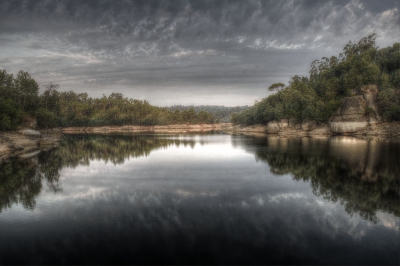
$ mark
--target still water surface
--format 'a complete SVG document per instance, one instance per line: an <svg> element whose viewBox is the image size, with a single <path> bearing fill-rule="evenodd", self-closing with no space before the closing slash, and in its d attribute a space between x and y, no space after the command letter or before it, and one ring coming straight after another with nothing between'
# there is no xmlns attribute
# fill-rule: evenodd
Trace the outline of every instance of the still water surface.
<svg viewBox="0 0 400 266"><path fill-rule="evenodd" d="M335 137L318 139L235 136L216 133L182 135L160 134L114 135L69 135L59 147L29 159L12 161L0 165L0 264L193 264L399 264L400 171L399 167L400 143L395 141L364 140L348 137Z"/></svg>

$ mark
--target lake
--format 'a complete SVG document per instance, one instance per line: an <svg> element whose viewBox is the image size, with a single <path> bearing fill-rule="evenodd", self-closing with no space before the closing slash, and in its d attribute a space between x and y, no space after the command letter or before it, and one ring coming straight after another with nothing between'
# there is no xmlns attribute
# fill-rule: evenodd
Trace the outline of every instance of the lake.
<svg viewBox="0 0 400 266"><path fill-rule="evenodd" d="M351 137L309 138L284 138L261 136L230 135L216 132L200 134L67 135L59 147L27 159L15 159L0 165L0 264L399 264L400 168L400 142L392 140L364 140Z"/></svg>

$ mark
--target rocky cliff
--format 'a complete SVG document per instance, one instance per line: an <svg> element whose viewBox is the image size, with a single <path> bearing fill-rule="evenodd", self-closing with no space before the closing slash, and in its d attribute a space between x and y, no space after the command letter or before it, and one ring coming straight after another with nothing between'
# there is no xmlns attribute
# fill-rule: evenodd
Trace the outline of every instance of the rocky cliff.
<svg viewBox="0 0 400 266"><path fill-rule="evenodd" d="M359 95L350 97L346 97L341 100L341 105L337 111L337 115L330 118L329 124L330 128L333 133L343 134L347 134L356 132L364 129L368 126L382 122L382 117L377 113L379 112L378 107L376 100L377 99L378 89L377 85L368 85L361 88L363 95Z"/></svg>
<svg viewBox="0 0 400 266"><path fill-rule="evenodd" d="M319 124L315 121L309 120L298 122L293 119L282 119L278 121L271 121L266 125L255 125L251 126L233 125L223 128L227 131L232 132L255 133L260 133L277 134L280 136L311 136L348 135L352 135L360 137L381 136L390 137L400 137L400 123L392 122L383 122L382 118L379 114L379 109L377 102L378 86L374 84L361 87L362 94L343 98L335 116L330 117L328 124Z"/></svg>

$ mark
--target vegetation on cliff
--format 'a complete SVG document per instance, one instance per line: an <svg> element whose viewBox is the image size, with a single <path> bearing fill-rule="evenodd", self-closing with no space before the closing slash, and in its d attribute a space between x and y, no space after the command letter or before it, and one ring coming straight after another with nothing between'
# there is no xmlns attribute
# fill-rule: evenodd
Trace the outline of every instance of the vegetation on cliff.
<svg viewBox="0 0 400 266"><path fill-rule="evenodd" d="M27 72L21 71L15 77L4 70L0 71L0 130L11 130L22 124L28 117L37 117L38 127L43 128L74 126L95 126L118 125L134 124L135 125L159 125L188 123L186 124L214 123L216 119L211 113L203 111L196 112L192 107L181 111L171 111L166 108L155 107L151 105L146 101L124 98L122 94L118 93L111 93L107 98L104 94L102 98L90 98L87 93L63 92L58 91L58 85L50 84L46 85L45 91L39 95L39 85Z"/></svg>
<svg viewBox="0 0 400 266"><path fill-rule="evenodd" d="M278 91L253 105L250 109L231 115L231 121L236 124L264 124L270 121L288 118L295 118L298 122L306 120L315 120L319 122L326 122L335 112L339 106L342 98L354 95L361 94L361 86L371 84L379 85L378 102L379 112L386 121L400 121L400 42L386 48L380 49L375 45L376 34L372 34L356 43L349 42L344 48L339 57L333 56L329 58L324 57L320 60L312 61L309 77L304 77L295 76L290 79L288 87L284 87L282 83L272 84L269 89Z"/></svg>

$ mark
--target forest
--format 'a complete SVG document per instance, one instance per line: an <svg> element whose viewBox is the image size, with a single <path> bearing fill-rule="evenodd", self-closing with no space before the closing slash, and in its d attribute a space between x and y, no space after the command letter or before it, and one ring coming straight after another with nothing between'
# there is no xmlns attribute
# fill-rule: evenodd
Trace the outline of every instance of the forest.
<svg viewBox="0 0 400 266"><path fill-rule="evenodd" d="M246 106L238 107L208 106L184 106L180 105L162 108L150 105L150 102L126 98L120 93L112 93L108 96L104 95L100 98L89 97L87 93L76 93L72 91L60 92L57 84L47 84L43 93L39 95L39 84L26 72L20 71L15 77L4 70L0 70L0 130L11 130L22 124L26 119L37 117L38 128L46 128L76 126L99 126L132 124L137 125L195 124L206 123L229 122L229 116L232 123L249 125L254 124L265 124L270 121L286 118L294 118L299 122L306 120L314 120L321 123L328 122L329 118L336 112L342 98L354 95L361 94L361 86L369 84L375 84L379 85L378 102L379 113L387 121L400 121L400 42L381 49L376 45L376 34L372 34L363 38L357 43L349 42L338 56L326 57L312 62L308 77L293 76L286 87L283 83L274 83L269 88L274 94L257 102L251 107Z"/></svg>
<svg viewBox="0 0 400 266"><path fill-rule="evenodd" d="M283 83L275 83L270 86L269 90L277 92L255 103L252 107L241 112L232 114L231 121L236 124L265 124L272 120L287 119L293 118L300 122L304 120L313 120L325 124L336 111L340 104L340 100L345 97L361 94L361 86L371 84L379 85L378 100L378 108L385 121L400 121L400 43L396 43L391 46L380 49L376 44L376 34L372 34L363 38L357 43L349 42L338 56L326 57L312 62L308 77L293 76L286 87Z"/></svg>
<svg viewBox="0 0 400 266"><path fill-rule="evenodd" d="M87 93L76 93L72 91L64 92L58 92L59 85L50 83L45 86L45 91L39 95L39 85L27 72L21 71L14 77L13 74L8 74L5 70L0 71L0 130L13 130L27 119L37 118L37 126L40 128L47 128L77 126L91 126L124 125L128 124L141 125L192 124L209 123L213 123L217 122L213 114L203 111L196 112L193 107L180 111L171 111L166 108L157 107L150 105L148 101L143 101L125 98L121 93L111 93L108 97L104 95L100 98L95 98L89 97Z"/></svg>
<svg viewBox="0 0 400 266"><path fill-rule="evenodd" d="M230 122L230 118L233 113L237 113L245 110L249 108L249 106L242 106L230 107L215 105L201 105L197 106L191 105L192 106L177 105L173 105L175 106L167 107L168 110L173 111L177 111L175 110L182 111L189 110L192 108L194 109L196 113L203 111L206 112L210 113L214 115L215 119L221 123L228 123Z"/></svg>

